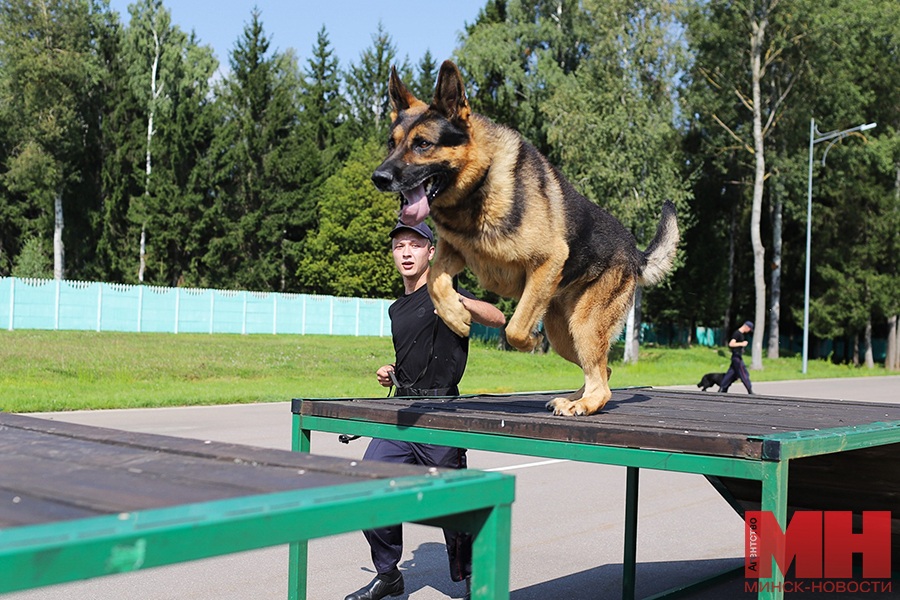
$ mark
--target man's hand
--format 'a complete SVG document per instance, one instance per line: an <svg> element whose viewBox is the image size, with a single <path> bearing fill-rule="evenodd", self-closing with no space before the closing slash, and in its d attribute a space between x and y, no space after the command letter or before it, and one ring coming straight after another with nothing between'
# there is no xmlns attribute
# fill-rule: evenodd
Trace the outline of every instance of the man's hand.
<svg viewBox="0 0 900 600"><path fill-rule="evenodd" d="M394 364L391 364L380 367L376 372L376 377L379 383L384 387L391 387L393 384L390 374L394 372Z"/></svg>

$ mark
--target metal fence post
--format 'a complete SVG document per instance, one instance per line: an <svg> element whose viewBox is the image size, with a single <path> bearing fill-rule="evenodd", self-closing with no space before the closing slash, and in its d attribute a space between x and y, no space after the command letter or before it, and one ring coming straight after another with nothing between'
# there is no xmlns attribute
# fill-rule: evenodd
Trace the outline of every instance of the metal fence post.
<svg viewBox="0 0 900 600"><path fill-rule="evenodd" d="M55 282L56 284L55 295L54 326L54 330L59 330L59 315L60 293L60 281L58 278Z"/></svg>
<svg viewBox="0 0 900 600"><path fill-rule="evenodd" d="M248 292L244 290L243 295L243 301L242 324L242 335L246 334L246 327L247 305L247 298Z"/></svg>
<svg viewBox="0 0 900 600"><path fill-rule="evenodd" d="M102 294L103 284L98 282L98 297L97 320L97 324L96 331L99 332L101 331L102 305Z"/></svg>
<svg viewBox="0 0 900 600"><path fill-rule="evenodd" d="M145 286L141 285L139 287L138 309L137 320L137 332L141 334L142 314L142 306L144 287Z"/></svg>
<svg viewBox="0 0 900 600"><path fill-rule="evenodd" d="M15 287L16 277L11 278L10 291L10 300L9 319L9 323L8 330L13 332L14 326L14 316L15 294Z"/></svg>

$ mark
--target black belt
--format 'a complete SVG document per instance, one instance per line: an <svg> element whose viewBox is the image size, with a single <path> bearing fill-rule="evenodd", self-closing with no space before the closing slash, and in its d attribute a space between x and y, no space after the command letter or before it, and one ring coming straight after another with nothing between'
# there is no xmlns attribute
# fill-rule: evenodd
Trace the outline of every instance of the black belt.
<svg viewBox="0 0 900 600"><path fill-rule="evenodd" d="M396 390L395 397L409 397L432 396L453 396L458 395L458 391L456 387L452 387L427 389L397 387Z"/></svg>
<svg viewBox="0 0 900 600"><path fill-rule="evenodd" d="M453 387L428 389L408 388L396 387L395 397L434 397L459 396L458 387L454 386ZM339 437L340 442L346 444L359 438L359 435L350 436L342 433ZM396 379L391 371L391 379Z"/></svg>

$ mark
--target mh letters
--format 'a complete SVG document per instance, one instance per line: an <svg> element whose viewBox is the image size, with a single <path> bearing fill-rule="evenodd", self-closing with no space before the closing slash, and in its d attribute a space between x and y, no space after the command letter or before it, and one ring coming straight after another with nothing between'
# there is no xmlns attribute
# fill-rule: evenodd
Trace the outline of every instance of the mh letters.
<svg viewBox="0 0 900 600"><path fill-rule="evenodd" d="M863 560L863 578L891 578L891 511L863 511L862 516L862 532L853 533L852 511L797 511L784 532L771 511L747 511L745 515L745 577L750 578L770 578L772 574L772 559L776 562L782 574L787 572L791 562L795 562L795 574L797 578L852 578L852 553L861 553Z"/></svg>

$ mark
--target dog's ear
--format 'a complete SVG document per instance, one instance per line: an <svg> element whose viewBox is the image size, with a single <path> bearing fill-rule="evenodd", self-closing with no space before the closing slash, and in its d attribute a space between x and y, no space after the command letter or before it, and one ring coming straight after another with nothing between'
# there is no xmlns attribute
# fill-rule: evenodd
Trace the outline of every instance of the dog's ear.
<svg viewBox="0 0 900 600"><path fill-rule="evenodd" d="M396 68L392 65L389 86L389 94L393 110L391 115L392 121L396 119L397 115L408 109L415 103L421 103L408 89L397 74Z"/></svg>
<svg viewBox="0 0 900 600"><path fill-rule="evenodd" d="M432 103L432 107L452 122L463 124L467 121L470 111L465 92L464 83L457 67L453 62L448 60L443 63L440 70Z"/></svg>

